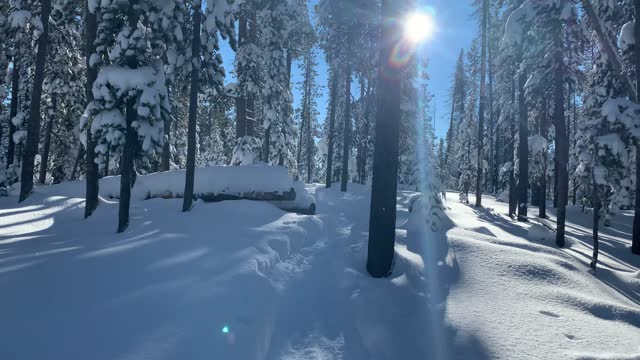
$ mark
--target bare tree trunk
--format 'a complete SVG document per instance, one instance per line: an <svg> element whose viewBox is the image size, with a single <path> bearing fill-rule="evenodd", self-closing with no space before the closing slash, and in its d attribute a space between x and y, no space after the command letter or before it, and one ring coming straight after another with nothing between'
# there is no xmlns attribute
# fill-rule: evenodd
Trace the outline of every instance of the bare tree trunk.
<svg viewBox="0 0 640 360"><path fill-rule="evenodd" d="M599 251L599 220L601 208L601 202L599 194L598 187L597 183L595 182L595 178L592 173L592 184L593 212L593 225L592 229L593 243L593 251L592 260L590 264L591 268L596 271L598 257Z"/></svg>
<svg viewBox="0 0 640 360"><path fill-rule="evenodd" d="M17 114L18 107L19 103L19 85L20 81L18 60L14 57L13 62L14 67L12 71L12 96L10 105L9 124L8 142L7 157L7 167L12 164L13 164L15 155L15 144L13 140L13 136L15 132L15 126L12 121L12 120Z"/></svg>
<svg viewBox="0 0 640 360"><path fill-rule="evenodd" d="M376 116L376 128L370 212L367 270L373 277L384 277L391 274L394 254L395 236L397 183L399 143L399 127L401 116L401 79L402 69L394 66L387 61L381 61L377 102L378 106ZM393 45L396 44L401 33L398 22L394 21L385 21L383 25L380 59L388 59L393 51ZM382 0L382 15L391 20L398 16L399 9L392 0Z"/></svg>
<svg viewBox="0 0 640 360"><path fill-rule="evenodd" d="M333 180L333 164L334 138L335 119L336 113L337 92L338 88L338 76L337 69L333 68L332 73L331 79L330 102L329 128L328 139L327 167L326 172L326 188L330 188Z"/></svg>
<svg viewBox="0 0 640 360"><path fill-rule="evenodd" d="M132 97L126 101L126 110L125 119L126 123L125 138L120 168L120 180L119 221L117 231L120 233L125 231L129 224L129 216L131 193L131 188L133 187L134 173L134 161L137 137L136 131L131 124L137 119L137 111L135 107L136 99ZM137 13L135 9L136 1L130 1L128 11L128 25L132 28L136 28L138 19ZM132 57L127 60L127 67L134 70L138 65L136 59Z"/></svg>
<svg viewBox="0 0 640 360"><path fill-rule="evenodd" d="M57 101L56 96L54 93L51 98L53 114L49 114L49 117L45 131L45 134L43 148L43 152L41 158L39 174L39 178L38 180L39 184L44 184L46 181L46 177L48 165L48 160L50 151L51 139L55 114L57 110Z"/></svg>
<svg viewBox="0 0 640 360"><path fill-rule="evenodd" d="M236 139L242 138L246 135L247 115L247 103L246 94L242 93L237 94L236 101ZM246 45L247 41L248 32L248 28L246 15L240 15L238 23L239 23L238 44L239 48ZM242 89L242 84L240 84Z"/></svg>
<svg viewBox="0 0 640 360"><path fill-rule="evenodd" d="M495 143L496 139L495 128L496 118L494 113L493 96L493 59L492 55L493 43L489 37L488 44L488 64L489 108L489 156L490 160L489 165L489 171L491 179L491 190L494 194L497 193L499 180L498 169L498 152ZM488 13L488 23L487 27L491 29L493 24L491 22L491 13L489 8Z"/></svg>
<svg viewBox="0 0 640 360"><path fill-rule="evenodd" d="M171 121L174 116L168 116L164 123L164 136L165 136L162 150L159 171L168 171L170 168L170 152L171 142L170 144L171 138ZM169 90L168 94L171 99L171 93Z"/></svg>
<svg viewBox="0 0 640 360"><path fill-rule="evenodd" d="M366 181L367 173L367 165L369 145L369 140L370 124L371 122L370 117L371 109L373 101L371 81L369 79L367 87L367 96L365 110L364 121L365 121L363 133L364 139L363 144L362 163L362 177L361 182L363 185Z"/></svg>
<svg viewBox="0 0 640 360"><path fill-rule="evenodd" d="M568 161L568 141L565 123L564 108L564 92L563 73L564 69L563 58L561 32L562 30L560 22L553 33L555 48L555 55L556 68L554 72L554 113L556 136L556 147L558 150L558 157L557 161L558 167L558 171L557 175L558 181L558 199L557 222L556 243L558 247L563 247L565 242L565 230L566 208L568 201L568 171L567 167Z"/></svg>
<svg viewBox="0 0 640 360"><path fill-rule="evenodd" d="M76 158L74 162L74 165L69 179L71 180L75 180L77 176L78 169L80 165L80 161L84 158L85 150L84 151L84 146L80 145L78 148L78 150Z"/></svg>
<svg viewBox="0 0 640 360"><path fill-rule="evenodd" d="M519 144L518 150L519 164L518 193L518 221L527 221L528 203L528 182L529 178L528 169L528 120L527 105L524 92L524 85L527 79L525 74L522 71L518 77L518 90Z"/></svg>
<svg viewBox="0 0 640 360"><path fill-rule="evenodd" d="M484 139L485 95L486 89L485 82L486 72L487 28L488 4L487 0L483 0L482 7L482 28L481 51L481 67L480 88L479 111L478 134L478 140L476 188L476 200L475 207L482 207L482 183L484 170L483 167L483 155Z"/></svg>
<svg viewBox="0 0 640 360"><path fill-rule="evenodd" d="M200 83L199 76L200 66L194 66L191 73L190 95L189 108L188 130L187 143L188 141L186 174L184 195L182 211L186 212L190 210L192 206L195 177L196 138L197 113L198 105L198 95ZM193 15L192 62L199 60L201 48L200 34L201 30L201 14L202 0L194 1Z"/></svg>
<svg viewBox="0 0 640 360"><path fill-rule="evenodd" d="M25 150L22 161L21 178L21 187L20 191L19 202L23 201L32 193L33 187L34 163L35 157L38 152L38 146L40 135L40 122L41 118L40 111L40 105L42 94L42 90L45 73L45 64L49 39L49 18L51 10L51 0L41 0L41 13L42 31L38 40L38 45L35 64L35 68L30 107L30 117L27 129L27 136Z"/></svg>
<svg viewBox="0 0 640 360"><path fill-rule="evenodd" d="M547 159L547 152L545 147L542 155L543 157L543 166L540 187L539 218L546 218L546 197L547 185L546 181ZM547 132L548 127L547 123L548 109L548 102L546 98L543 99L541 122L540 125L540 135L546 140L548 135Z"/></svg>
<svg viewBox="0 0 640 360"><path fill-rule="evenodd" d="M517 191L515 175L515 137L516 139L515 121L514 117L510 114L510 127L511 139L509 151L509 158L511 159L512 165L509 172L509 216L511 217L515 216L517 209ZM511 98L512 104L515 104L515 76L511 76Z"/></svg>
<svg viewBox="0 0 640 360"><path fill-rule="evenodd" d="M343 141L343 152L341 172L341 192L347 192L347 185L349 178L349 170L348 164L349 162L351 135L351 70L348 64L345 73L345 107Z"/></svg>
<svg viewBox="0 0 640 360"><path fill-rule="evenodd" d="M86 131L86 175L85 180L86 184L85 199L85 218L90 217L99 204L98 200L99 194L99 168L95 161L96 156L95 149L95 140L92 135L89 126ZM85 90L88 103L93 100L92 86L97 77L97 68L90 66L90 57L95 51L95 41L97 34L97 14L89 12L89 5L88 0L85 3L85 29L86 33L85 56L85 60L87 72L87 77L85 85ZM109 153L109 149L107 146L106 168L108 169Z"/></svg>

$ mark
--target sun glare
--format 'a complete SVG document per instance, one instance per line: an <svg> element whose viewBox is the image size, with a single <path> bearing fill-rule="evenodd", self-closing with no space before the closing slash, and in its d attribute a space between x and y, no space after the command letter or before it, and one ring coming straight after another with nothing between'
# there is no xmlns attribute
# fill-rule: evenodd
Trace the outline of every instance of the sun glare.
<svg viewBox="0 0 640 360"><path fill-rule="evenodd" d="M414 12L405 18L404 29L405 37L412 42L418 43L431 37L435 30L435 22L431 14L419 12Z"/></svg>

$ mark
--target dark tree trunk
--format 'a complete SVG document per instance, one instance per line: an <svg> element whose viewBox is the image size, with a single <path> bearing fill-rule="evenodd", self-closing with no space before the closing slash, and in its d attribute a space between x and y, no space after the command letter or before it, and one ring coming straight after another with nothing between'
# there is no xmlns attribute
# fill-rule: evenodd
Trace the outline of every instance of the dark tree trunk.
<svg viewBox="0 0 640 360"><path fill-rule="evenodd" d="M480 88L479 111L478 136L478 140L476 188L476 198L475 207L482 207L483 174L484 172L483 165L484 129L485 105L485 96L486 88L485 84L486 72L487 23L488 9L488 0L483 0L482 7L482 28L481 51L481 65Z"/></svg>
<svg viewBox="0 0 640 360"><path fill-rule="evenodd" d="M252 93L247 95L246 102L246 106L245 123L246 129L244 135L254 137L255 135L256 120L255 101L254 95ZM249 14L249 18L247 22L248 31L247 34L248 38L247 41L251 44L256 44L257 34L257 30L256 15L254 11ZM290 64L289 66L289 75L290 73Z"/></svg>
<svg viewBox="0 0 640 360"><path fill-rule="evenodd" d="M594 272L596 271L598 255L599 253L599 218L601 207L601 202L598 189L598 185L596 184L595 179L592 174L593 182L592 190L593 204L593 225L592 229L593 241L593 251L592 260L590 265Z"/></svg>
<svg viewBox="0 0 640 360"><path fill-rule="evenodd" d="M510 127L511 139L509 149L509 158L511 159L512 165L509 172L509 216L512 217L516 214L517 209L517 189L515 175L515 141L516 135L515 124L515 120L511 114L510 117ZM511 96L512 104L515 104L515 76L512 76L511 87Z"/></svg>
<svg viewBox="0 0 640 360"><path fill-rule="evenodd" d="M640 255L640 141L636 139L636 161L635 202L635 208L633 230L631 251L634 254ZM636 94L640 94L640 47L636 44L634 52L634 57L636 72ZM635 12L635 17L634 34L636 39L640 39L640 0L634 0ZM636 97L636 103L640 102L640 96Z"/></svg>
<svg viewBox="0 0 640 360"><path fill-rule="evenodd" d="M328 149L327 158L326 181L326 188L330 188L333 180L333 162L334 140L334 132L335 124L336 108L338 84L338 74L336 69L332 69L332 74L331 80L330 101L329 129L328 138Z"/></svg>
<svg viewBox="0 0 640 360"><path fill-rule="evenodd" d="M111 152L109 147L107 147L105 157L104 172L104 176L109 176L110 172L110 156Z"/></svg>
<svg viewBox="0 0 640 360"><path fill-rule="evenodd" d="M81 160L84 158L85 152L84 148L81 144L78 149L77 155L74 164L70 177L70 180L75 180L77 176L78 169L80 165Z"/></svg>
<svg viewBox="0 0 640 360"><path fill-rule="evenodd" d="M341 173L341 192L347 192L347 185L349 178L348 162L349 162L351 135L351 71L350 66L347 66L345 74L345 112L344 117L343 150Z"/></svg>
<svg viewBox="0 0 640 360"><path fill-rule="evenodd" d="M236 138L238 139L243 137L246 135L247 115L247 103L246 94L242 93L236 97ZM248 29L247 20L246 15L240 15L238 23L239 23L238 44L239 47L244 46L247 41ZM193 77L193 71L192 74Z"/></svg>
<svg viewBox="0 0 640 360"><path fill-rule="evenodd" d="M488 51L488 81L489 103L489 159L490 157L489 166L489 172L491 188L492 193L497 193L499 180L498 163L498 152L495 143L497 140L495 130L496 117L494 117L493 90L493 58L492 56L493 42L489 36L487 49ZM487 17L487 28L492 28L490 8Z"/></svg>
<svg viewBox="0 0 640 360"><path fill-rule="evenodd" d="M542 155L543 157L543 166L541 180L540 185L540 189L539 218L546 218L546 199L547 185L546 181L547 161L547 152L545 148ZM547 123L548 109L548 103L547 98L543 99L542 113L540 127L540 134L543 138L547 139L547 133L548 127Z"/></svg>
<svg viewBox="0 0 640 360"><path fill-rule="evenodd" d="M134 161L137 138L136 130L132 127L132 123L137 120L137 111L135 107L136 99L132 97L126 101L126 110L125 118L126 122L125 139L121 161L120 170L121 179L120 186L119 215L118 232L124 232L127 228L129 224L129 216L131 193L131 188L133 187L134 175ZM138 19L137 13L135 7L135 1L130 1L128 11L128 25L132 28L136 28ZM138 64L135 58L131 57L127 60L127 66L131 69L137 68Z"/></svg>
<svg viewBox="0 0 640 360"><path fill-rule="evenodd" d="M8 140L7 159L7 167L12 164L13 164L15 155L15 144L13 140L13 136L15 132L15 126L12 121L12 120L17 114L18 107L19 103L19 85L20 81L18 61L14 57L13 62L14 68L12 74L12 96L10 105L9 126Z"/></svg>
<svg viewBox="0 0 640 360"><path fill-rule="evenodd" d="M518 221L527 221L528 201L528 182L529 178L528 171L528 120L527 105L524 92L524 85L527 79L525 74L521 72L518 78L518 89L519 145L518 149L519 165L518 190Z"/></svg>
<svg viewBox="0 0 640 360"><path fill-rule="evenodd" d="M361 182L363 185L366 181L367 173L367 168L369 144L369 140L370 124L371 122L370 117L371 109L373 101L373 97L371 91L372 88L370 80L368 82L367 96L365 109L364 122L365 120L363 133L364 139L363 143L362 164L362 177Z"/></svg>
<svg viewBox="0 0 640 360"><path fill-rule="evenodd" d="M360 105L358 115L356 118L356 123L355 130L357 134L360 130L361 132L363 117L363 112L365 101L365 83L363 74L360 74L360 97L359 101ZM363 154L362 137L363 134L359 134L356 148L357 182L363 183L363 179L364 177L362 173L363 171L362 156Z"/></svg>
<svg viewBox="0 0 640 360"><path fill-rule="evenodd" d="M49 39L49 18L51 10L51 0L42 0L41 5L41 12L42 32L38 40L38 45L35 64L35 68L30 107L30 116L27 131L27 136L25 150L22 161L21 178L21 187L20 191L19 202L23 201L32 193L33 189L34 163L35 157L38 152L38 146L40 135L40 122L41 118L40 111L40 105L42 94L42 90L45 73L45 64Z"/></svg>
<svg viewBox="0 0 640 360"><path fill-rule="evenodd" d="M563 58L561 32L561 25L559 22L553 34L555 46L555 55L556 68L554 72L554 113L556 136L556 147L558 150L558 159L557 157L558 171L557 175L558 181L558 196L556 246L563 247L565 242L565 230L566 208L568 201L568 171L567 167L569 151L564 112L564 78L563 73L564 69Z"/></svg>
<svg viewBox="0 0 640 360"><path fill-rule="evenodd" d="M168 171L170 168L170 151L171 129L171 124L172 116L168 116L164 122L164 140L163 147L160 160L159 171ZM171 93L169 90L168 94L171 102Z"/></svg>
<svg viewBox="0 0 640 360"><path fill-rule="evenodd" d="M187 160L185 186L182 211L185 212L190 210L192 206L195 177L196 136L196 129L198 101L198 95L200 83L199 78L199 66L194 66L191 73L190 96L189 108L188 131L187 141L188 145L187 152ZM201 22L201 10L202 0L194 2L193 25L192 52L192 61L199 61L201 44L200 40Z"/></svg>
<svg viewBox="0 0 640 360"><path fill-rule="evenodd" d="M92 135L89 126L86 131L86 189L85 218L90 217L98 205L99 187L99 170L98 166L95 162L96 155L95 150L95 140ZM97 69L90 66L90 57L95 51L95 41L97 34L97 14L89 12L88 0L85 3L85 23L86 38L85 59L87 71L87 78L85 86L86 97L88 102L93 100L92 86L97 77ZM108 175L109 150L107 146L106 166L105 167Z"/></svg>
<svg viewBox="0 0 640 360"><path fill-rule="evenodd" d="M372 277L384 277L391 274L394 254L398 163L399 141L399 127L401 115L401 78L402 70L386 61L381 61L379 72L378 105L376 116L376 128L372 182L367 268ZM384 21L380 59L389 59L392 53L394 45L399 41L399 37L402 32L397 21ZM382 0L382 12L384 16L392 19L397 17L399 10L393 0Z"/></svg>
<svg viewBox="0 0 640 360"><path fill-rule="evenodd" d="M46 177L48 165L48 160L50 151L51 139L55 114L57 110L57 101L56 96L54 93L51 98L53 114L49 114L49 117L45 131L43 149L43 153L42 153L38 180L39 184L44 184L46 181Z"/></svg>

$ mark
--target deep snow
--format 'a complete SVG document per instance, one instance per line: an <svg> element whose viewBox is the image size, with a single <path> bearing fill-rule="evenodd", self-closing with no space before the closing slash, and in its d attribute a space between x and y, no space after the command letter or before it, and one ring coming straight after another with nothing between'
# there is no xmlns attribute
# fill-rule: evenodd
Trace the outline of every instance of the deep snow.
<svg viewBox="0 0 640 360"><path fill-rule="evenodd" d="M190 213L180 213L180 199L133 200L131 228L124 234L116 234L117 203L103 200L93 217L83 220L83 182L72 182L37 189L25 203L18 204L15 196L0 198L0 359L403 359L448 358L473 359L640 358L640 261L628 252L631 217L626 213L614 218L612 228L603 228L601 266L595 275L588 271L590 216L572 207L569 212L570 247L558 251L540 223L519 224L506 217L506 205L485 197L483 210L460 204L453 192L447 195L446 216L436 209L437 227L424 223L424 213L407 211L413 192L399 191L396 257L393 275L388 280L367 277L365 267L368 224L369 188L352 184L348 193L313 185L306 186L317 202L317 216L289 214L266 202L232 201L217 203L197 202Z"/></svg>

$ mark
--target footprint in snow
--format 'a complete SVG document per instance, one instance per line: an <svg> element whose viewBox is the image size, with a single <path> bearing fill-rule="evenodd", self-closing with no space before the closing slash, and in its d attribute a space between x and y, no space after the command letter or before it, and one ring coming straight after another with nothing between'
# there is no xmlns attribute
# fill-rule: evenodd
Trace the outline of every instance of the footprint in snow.
<svg viewBox="0 0 640 360"><path fill-rule="evenodd" d="M567 339L572 340L576 340L576 339L575 335L569 334L564 334Z"/></svg>

